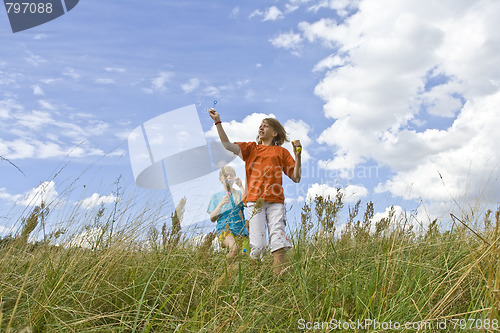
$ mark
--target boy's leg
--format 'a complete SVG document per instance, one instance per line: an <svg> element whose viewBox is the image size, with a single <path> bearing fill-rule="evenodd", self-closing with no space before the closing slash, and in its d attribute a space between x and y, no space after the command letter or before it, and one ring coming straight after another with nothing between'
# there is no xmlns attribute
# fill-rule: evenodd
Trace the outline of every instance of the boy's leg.
<svg viewBox="0 0 500 333"><path fill-rule="evenodd" d="M232 234L227 234L222 241L223 245L229 248L229 252L226 256L226 268L223 273L215 282L219 285L223 284L231 278L236 271L237 267L237 263L234 259L238 254L238 246L234 237Z"/></svg>
<svg viewBox="0 0 500 333"><path fill-rule="evenodd" d="M286 235L285 231L286 221L286 217L285 206L280 203L270 203L266 211L266 217L269 230L269 240L271 251L272 252L282 248L287 248L292 247Z"/></svg>
<svg viewBox="0 0 500 333"><path fill-rule="evenodd" d="M271 250L273 257L273 273L276 275L281 275L286 266L286 250L291 247L291 245L285 233L286 219L286 214L284 205L279 203L271 203L267 210L267 217L269 230L270 244Z"/></svg>
<svg viewBox="0 0 500 333"><path fill-rule="evenodd" d="M229 252L226 257L229 259L236 257L238 254L238 246L236 243L234 236L231 234L230 234L226 236L223 241L223 244L229 248Z"/></svg>
<svg viewBox="0 0 500 333"><path fill-rule="evenodd" d="M265 252L266 248L266 222L265 205L259 208L255 208L255 203L248 203L249 215L249 236L251 252L250 253L250 257L253 259L261 259Z"/></svg>
<svg viewBox="0 0 500 333"><path fill-rule="evenodd" d="M286 249L288 248L282 248L272 252L273 258L273 274L276 276L280 276L285 273L287 266L286 253Z"/></svg>

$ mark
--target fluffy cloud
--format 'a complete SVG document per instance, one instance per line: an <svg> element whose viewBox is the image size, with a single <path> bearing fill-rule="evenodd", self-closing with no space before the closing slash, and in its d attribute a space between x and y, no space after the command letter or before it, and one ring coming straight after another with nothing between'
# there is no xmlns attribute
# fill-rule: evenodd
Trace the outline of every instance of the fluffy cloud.
<svg viewBox="0 0 500 333"><path fill-rule="evenodd" d="M316 12L323 8L328 8L336 11L339 16L344 17L348 15L350 11L356 8L359 4L360 0L321 0L323 1L318 1L318 3L311 6L309 9Z"/></svg>
<svg viewBox="0 0 500 333"><path fill-rule="evenodd" d="M80 74L77 72L72 68L66 68L62 74L64 75L62 76L67 76L73 79L74 80L79 80L81 78L81 74Z"/></svg>
<svg viewBox="0 0 500 333"><path fill-rule="evenodd" d="M23 106L13 99L11 98L7 98L9 99L0 100L0 118L7 119L7 118L11 118L13 113L21 112L24 110Z"/></svg>
<svg viewBox="0 0 500 333"><path fill-rule="evenodd" d="M35 85L31 88L33 88L33 94L37 96L41 96L44 95L44 92L42 88L38 85Z"/></svg>
<svg viewBox="0 0 500 333"><path fill-rule="evenodd" d="M58 197L58 193L56 190L54 181L47 181L34 188L30 190L22 196L21 196L17 202L17 204L25 206L39 206L43 203L47 205L51 205L54 204Z"/></svg>
<svg viewBox="0 0 500 333"><path fill-rule="evenodd" d="M102 204L107 204L116 202L117 198L113 195L112 194L108 196L101 196L101 195L97 193L93 193L90 197L84 199L76 203L78 205L85 209L91 209Z"/></svg>
<svg viewBox="0 0 500 333"><path fill-rule="evenodd" d="M343 202L351 203L356 202L367 196L368 190L364 186L360 185L349 185L344 188L340 189L340 191L343 195ZM329 186L326 184L316 184L311 185L308 190L307 195L307 201L313 200L316 196L329 197L334 200L338 192L337 188Z"/></svg>
<svg viewBox="0 0 500 333"><path fill-rule="evenodd" d="M500 162L495 145L499 138L498 129L500 121L496 111L500 102L500 54L497 49L500 42L500 23L494 14L500 12L500 3L488 1L419 1L384 0L380 1L360 1L356 12L350 6L357 2L323 1L316 8L346 9L352 15L339 22L331 18L323 18L315 22L302 22L297 26L301 33L301 38L311 43L319 43L335 50L335 54L318 62L314 71L328 70L314 92L325 101L324 114L333 124L319 136L318 142L333 147L333 158L319 163L328 169L346 171L370 161L389 168L393 172L391 177L377 186L378 193L386 191L407 199L421 199L439 202L459 197L473 199L476 195L487 192L490 201L499 194L496 188ZM448 120L448 125L437 125L436 119Z"/></svg>
<svg viewBox="0 0 500 333"><path fill-rule="evenodd" d="M23 106L13 99L0 100L0 116L3 120L0 124L3 136L0 140L0 154L4 157L12 160L26 158L44 158L69 156L78 157L100 155L104 155L103 151L95 148L88 142L89 138L100 136L106 133L109 128L109 124L98 120L93 117L83 113L71 114L67 117L64 112L69 107L57 105L47 100L38 100L41 110L26 111Z"/></svg>
<svg viewBox="0 0 500 333"><path fill-rule="evenodd" d="M283 33L278 35L270 40L271 44L276 47L294 51L293 53L297 55L297 51L300 47L303 39L301 35L296 33L290 32L288 33Z"/></svg>
<svg viewBox="0 0 500 333"><path fill-rule="evenodd" d="M4 188L0 188L0 199L6 200L14 202L20 198L22 196L20 195L13 195L7 192L8 191Z"/></svg>
<svg viewBox="0 0 500 333"><path fill-rule="evenodd" d="M96 84L107 85L115 84L117 82L114 79L110 78L97 78L95 81Z"/></svg>
<svg viewBox="0 0 500 333"><path fill-rule="evenodd" d="M39 65L48 62L40 56L28 51L28 54L29 56L25 58L28 63L34 66L38 66Z"/></svg>
<svg viewBox="0 0 500 333"><path fill-rule="evenodd" d="M1 236L12 235L15 231L15 227L11 226L11 227L0 226L0 234Z"/></svg>
<svg viewBox="0 0 500 333"><path fill-rule="evenodd" d="M142 88L144 92L149 94L165 92L167 89L166 84L169 83L172 78L174 74L174 73L170 72L166 72L160 71L157 76L151 79L150 82L150 87L146 88Z"/></svg>
<svg viewBox="0 0 500 333"><path fill-rule="evenodd" d="M250 16L250 18L255 17L262 17L262 21L274 21L280 19L282 19L284 16L280 9L276 6L272 6L263 11L259 10L254 11Z"/></svg>
<svg viewBox="0 0 500 333"><path fill-rule="evenodd" d="M126 70L124 68L118 67L106 67L105 70L107 72L120 73L124 73Z"/></svg>
<svg viewBox="0 0 500 333"><path fill-rule="evenodd" d="M186 93L190 93L196 90L200 85L200 79L196 78L192 78L186 83L181 85L182 90Z"/></svg>

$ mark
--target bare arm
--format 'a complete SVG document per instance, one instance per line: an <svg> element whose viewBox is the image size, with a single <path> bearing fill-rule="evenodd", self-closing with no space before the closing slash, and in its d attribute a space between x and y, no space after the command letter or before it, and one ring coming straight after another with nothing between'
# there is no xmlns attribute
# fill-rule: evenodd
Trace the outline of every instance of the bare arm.
<svg viewBox="0 0 500 333"><path fill-rule="evenodd" d="M299 183L301 179L301 154L302 148L301 144L299 140L296 140L292 142L292 143L295 155L295 165L294 170L291 177L290 177L292 181L296 182L294 183Z"/></svg>
<svg viewBox="0 0 500 333"><path fill-rule="evenodd" d="M229 203L230 199L228 195L224 196L217 206L210 214L210 218L211 222L215 222L219 217L221 213L221 209L223 205Z"/></svg>
<svg viewBox="0 0 500 333"><path fill-rule="evenodd" d="M209 111L210 116L214 121L216 124L217 131L220 139L222 143L226 149L232 152L236 155L240 155L240 149L238 145L234 143L230 142L222 126L219 113L214 109L212 107Z"/></svg>

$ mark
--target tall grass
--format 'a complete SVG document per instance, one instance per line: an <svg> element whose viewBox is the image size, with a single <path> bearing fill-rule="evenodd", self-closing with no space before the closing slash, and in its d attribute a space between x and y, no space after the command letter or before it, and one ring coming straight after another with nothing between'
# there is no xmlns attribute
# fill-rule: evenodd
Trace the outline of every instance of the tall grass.
<svg viewBox="0 0 500 333"><path fill-rule="evenodd" d="M182 237L178 228L165 228L161 231L141 227L133 230L115 223L112 236L90 248L56 246L48 240L35 243L28 241L28 235L40 221L44 206L31 211L18 234L0 241L0 331L53 332L289 332L315 327L324 333L333 329L332 323L347 323L368 320L380 323L435 323L447 321L447 330L422 325L420 332L468 332L470 327L462 325L464 321L481 329L487 321L492 328L499 319L500 292L499 239L500 211L487 213L474 221L463 217L447 232L440 231L436 220L422 233L414 231L405 218L393 214L372 226L373 205L368 202L361 219L357 219L360 203L348 208L347 221L339 221L344 206L340 194L335 199L319 198L304 207L299 230L292 237L293 248L288 252L290 269L284 276L277 278L272 273L270 256L266 256L264 262L251 262L245 255L238 258L236 270L232 273L227 268L224 252L210 247L211 238L198 245L190 244ZM343 331L394 331L380 326L350 328ZM155 215L145 212L136 218L149 223ZM102 213L97 212L94 221L103 221ZM341 231L334 231L341 223L348 223ZM137 237L148 230L149 239Z"/></svg>

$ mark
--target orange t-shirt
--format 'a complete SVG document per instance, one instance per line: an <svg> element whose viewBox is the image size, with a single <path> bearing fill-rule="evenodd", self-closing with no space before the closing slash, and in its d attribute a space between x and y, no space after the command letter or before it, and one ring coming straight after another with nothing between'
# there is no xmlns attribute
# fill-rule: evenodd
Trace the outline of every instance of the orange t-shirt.
<svg viewBox="0 0 500 333"><path fill-rule="evenodd" d="M288 177L292 176L295 166L295 162L288 150L280 146L270 146L258 145L254 142L236 142L240 148L242 157L245 162L245 166L247 187L247 194L243 201L246 203L256 201L261 198L268 202L284 203L284 193L282 185L282 173L284 172Z"/></svg>

